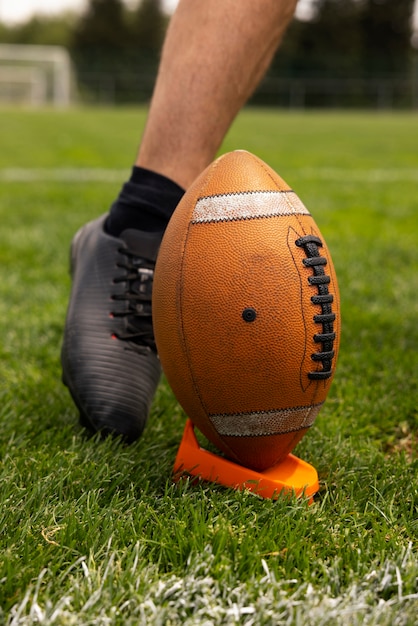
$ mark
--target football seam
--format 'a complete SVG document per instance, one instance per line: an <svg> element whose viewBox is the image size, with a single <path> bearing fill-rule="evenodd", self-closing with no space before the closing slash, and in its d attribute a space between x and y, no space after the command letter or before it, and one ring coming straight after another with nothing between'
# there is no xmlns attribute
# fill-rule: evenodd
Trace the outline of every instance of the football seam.
<svg viewBox="0 0 418 626"><path fill-rule="evenodd" d="M191 365L191 357L186 336L186 330L184 324L184 317L181 313L179 323L181 330L180 335L184 353L187 364L188 373L197 397L204 414L209 417L209 412L200 392L200 387L193 373ZM194 224L190 219L182 244L180 271L180 278L178 287L179 307L181 312L183 311L184 279L184 274L183 270L184 266L188 241L192 224ZM224 442L209 418L208 423L210 428L217 441L217 445L223 444L223 451L228 453L233 458L238 460L235 453L226 442ZM208 171L206 179L203 184L204 187L207 187L215 172L219 165L219 160L214 163L212 168ZM193 417L189 415L189 419L193 420ZM195 207L198 197L194 203Z"/></svg>
<svg viewBox="0 0 418 626"><path fill-rule="evenodd" d="M265 162L257 157L255 159L264 171L266 174L278 189L279 190L281 191L278 184L277 179L275 179L275 175L276 177L277 175L274 171L274 176L272 175L273 173L271 169L269 168ZM288 190L283 190L286 191Z"/></svg>
<svg viewBox="0 0 418 626"><path fill-rule="evenodd" d="M295 240L295 245L303 249L307 257L302 261L305 268L312 269L312 273L308 278L309 285L317 288L317 293L310 298L313 305L319 305L321 308L321 313L313 316L314 323L322 325L322 333L315 333L313 338L315 343L322 344L322 349L311 354L311 359L314 363L318 363L322 364L322 369L308 372L308 378L311 380L327 380L333 375L333 360L335 356L334 343L336 336L334 329L334 323L336 319L336 315L332 310L332 304L334 300L333 294L329 293L328 285L331 281L330 275L326 274L324 269L328 262L327 258L320 255L318 248L323 247L323 243L321 239L314 235L306 235Z"/></svg>
<svg viewBox="0 0 418 626"><path fill-rule="evenodd" d="M295 236L298 240L302 237L301 232L307 234L305 229L299 220L297 220L299 225L298 232L293 226L289 226L287 236L287 242L288 248L298 275L299 283L299 290L300 310L303 322L304 334L304 347L299 370L299 380L302 391L306 393L310 385L314 382L306 378L304 372L304 365L307 354L308 322L307 324L306 313L304 305L304 300L302 280L299 265L299 258L296 259L294 246ZM317 389L315 389L313 399L314 400L317 393Z"/></svg>

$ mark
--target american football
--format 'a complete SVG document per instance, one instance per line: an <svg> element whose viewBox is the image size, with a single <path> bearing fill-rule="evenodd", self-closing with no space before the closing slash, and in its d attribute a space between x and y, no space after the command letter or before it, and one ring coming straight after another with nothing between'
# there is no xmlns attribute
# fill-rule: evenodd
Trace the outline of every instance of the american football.
<svg viewBox="0 0 418 626"><path fill-rule="evenodd" d="M339 292L334 268L328 248L312 216L293 190L264 162L249 152L239 150L224 155L212 163L191 186L176 209L164 236L156 264L153 292L153 322L157 348L166 377L181 406L197 428L230 459L244 466L262 471L280 462L296 445L314 422L326 398L335 372L340 336Z"/></svg>

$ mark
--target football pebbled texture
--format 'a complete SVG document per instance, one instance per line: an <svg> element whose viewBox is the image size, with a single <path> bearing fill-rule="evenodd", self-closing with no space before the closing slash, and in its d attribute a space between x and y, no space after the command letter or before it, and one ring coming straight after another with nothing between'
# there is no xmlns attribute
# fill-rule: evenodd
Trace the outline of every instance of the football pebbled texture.
<svg viewBox="0 0 418 626"><path fill-rule="evenodd" d="M153 292L153 320L156 343L164 373L179 402L196 427L231 460L260 471L276 465L292 450L313 423L328 394L335 370L340 336L339 295L334 268L328 248L312 216L298 197L270 167L251 153L241 150L228 153L213 162L193 183L174 212L163 239L156 264Z"/></svg>

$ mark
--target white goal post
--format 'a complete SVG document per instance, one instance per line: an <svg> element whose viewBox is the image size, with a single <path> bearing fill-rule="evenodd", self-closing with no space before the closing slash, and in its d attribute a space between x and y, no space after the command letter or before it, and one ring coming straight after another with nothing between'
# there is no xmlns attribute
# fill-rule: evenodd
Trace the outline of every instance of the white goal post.
<svg viewBox="0 0 418 626"><path fill-rule="evenodd" d="M38 92L34 102L39 105L42 96L46 102L49 91L52 104L57 107L67 107L71 102L71 62L67 49L57 46L20 45L14 44L0 44L0 81L4 87L5 83L11 84L27 80L29 84L39 82L32 89Z"/></svg>
<svg viewBox="0 0 418 626"><path fill-rule="evenodd" d="M44 104L47 100L47 83L45 73L41 68L31 67L0 66L0 101L8 103L27 102L32 106L38 106Z"/></svg>

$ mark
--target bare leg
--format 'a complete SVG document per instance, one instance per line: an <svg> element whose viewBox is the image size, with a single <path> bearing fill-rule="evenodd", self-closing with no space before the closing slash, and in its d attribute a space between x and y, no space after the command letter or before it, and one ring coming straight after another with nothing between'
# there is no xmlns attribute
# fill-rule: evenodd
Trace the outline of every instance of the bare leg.
<svg viewBox="0 0 418 626"><path fill-rule="evenodd" d="M231 123L263 77L277 48L296 7L297 0L181 0L171 21L163 48L161 64L149 113L136 164L164 175L186 188L213 159Z"/></svg>

